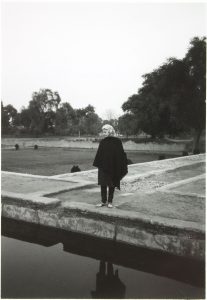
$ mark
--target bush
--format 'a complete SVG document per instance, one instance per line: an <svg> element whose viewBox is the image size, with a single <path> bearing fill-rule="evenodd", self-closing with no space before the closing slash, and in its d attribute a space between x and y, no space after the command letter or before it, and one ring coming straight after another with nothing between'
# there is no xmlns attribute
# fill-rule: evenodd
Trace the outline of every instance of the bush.
<svg viewBox="0 0 207 300"><path fill-rule="evenodd" d="M193 152L193 154L200 154L200 150L198 149L194 149Z"/></svg>
<svg viewBox="0 0 207 300"><path fill-rule="evenodd" d="M182 154L182 156L188 156L189 155L188 151L183 151Z"/></svg>
<svg viewBox="0 0 207 300"><path fill-rule="evenodd" d="M161 160L166 159L166 155L162 154L164 155L159 155L158 160Z"/></svg>
<svg viewBox="0 0 207 300"><path fill-rule="evenodd" d="M38 150L38 145L34 145L34 150Z"/></svg>
<svg viewBox="0 0 207 300"><path fill-rule="evenodd" d="M17 144L15 144L15 150L19 150L19 145Z"/></svg>

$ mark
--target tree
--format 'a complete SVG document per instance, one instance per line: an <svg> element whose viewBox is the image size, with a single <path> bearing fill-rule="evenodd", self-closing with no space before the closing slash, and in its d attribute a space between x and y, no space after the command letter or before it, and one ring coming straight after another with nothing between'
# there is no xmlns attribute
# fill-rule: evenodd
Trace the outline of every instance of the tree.
<svg viewBox="0 0 207 300"><path fill-rule="evenodd" d="M185 112L182 117L185 125L193 129L194 133L194 151L199 152L199 142L201 134L205 127L206 113L205 115L206 85L206 37L200 38L196 37L191 40L189 49L184 59L184 62L187 67L188 73L189 82L187 94L182 100L179 104L179 112L183 111Z"/></svg>
<svg viewBox="0 0 207 300"><path fill-rule="evenodd" d="M55 120L56 112L58 108L58 106L61 100L59 95L58 92L53 92L49 89L40 89L40 91L38 92L34 92L32 95L32 99L29 103L29 107L28 108L30 112L31 120L31 130L37 134L45 133L43 132L53 131L55 126Z"/></svg>
<svg viewBox="0 0 207 300"><path fill-rule="evenodd" d="M172 134L179 132L180 128L175 121L174 98L170 98L169 95L171 94L175 96L175 90L180 88L176 85L180 85L179 81L175 81L175 79L182 76L181 67L178 60L171 58L167 62L157 69L152 72L148 74L143 75L144 80L142 88L139 89L137 94L132 95L122 106L123 110L133 113L137 118L137 124L140 129L149 134L153 137L159 136L160 137L167 133Z"/></svg>
<svg viewBox="0 0 207 300"><path fill-rule="evenodd" d="M138 132L138 124L137 119L134 114L131 114L127 113L119 117L118 122L118 129L120 133L126 135L126 136L131 135L137 134Z"/></svg>
<svg viewBox="0 0 207 300"><path fill-rule="evenodd" d="M85 129L85 133L91 135L97 135L101 130L102 125L102 121L97 114L93 112L90 112L84 117L83 121L83 125Z"/></svg>
<svg viewBox="0 0 207 300"><path fill-rule="evenodd" d="M95 113L95 108L91 105L90 104L84 108L75 109L75 115L74 124L74 128L76 128L77 133L78 131L79 136L82 134L96 134L94 133L96 130L94 128L99 125L98 124L99 122L96 114ZM93 119L95 122L93 130L92 127L93 127L91 122L92 122Z"/></svg>
<svg viewBox="0 0 207 300"><path fill-rule="evenodd" d="M22 107L20 114L20 122L26 129L30 129L32 119L31 112L28 108Z"/></svg>
<svg viewBox="0 0 207 300"><path fill-rule="evenodd" d="M56 113L55 128L55 132L59 134L69 134L73 133L73 125L75 117L75 112L71 105L67 102L65 102L61 104Z"/></svg>
<svg viewBox="0 0 207 300"><path fill-rule="evenodd" d="M86 106L84 110L86 115L89 113L95 113L95 109L94 106L93 106L89 104L90 105Z"/></svg>
<svg viewBox="0 0 207 300"><path fill-rule="evenodd" d="M18 112L17 111L11 104L10 104L6 106L5 105L4 110L7 114L9 118L9 123L10 127L14 127L16 123L17 119Z"/></svg>
<svg viewBox="0 0 207 300"><path fill-rule="evenodd" d="M6 109L3 105L3 102L1 102L1 119L2 133L6 133L9 128L9 117L8 113Z"/></svg>
<svg viewBox="0 0 207 300"><path fill-rule="evenodd" d="M6 106L3 106L3 104L1 101L1 108L2 126L2 131L3 133L7 133L9 131L13 129L15 129L16 126L20 124L20 116L16 109L10 104Z"/></svg>
<svg viewBox="0 0 207 300"><path fill-rule="evenodd" d="M137 94L133 95L124 103L122 107L124 111L130 112L136 116L139 128L153 136L161 136L165 134L176 134L182 131L194 129L195 133L195 137L194 150L198 148L199 138L205 126L205 63L206 65L205 51L206 47L205 38L195 38L190 42L190 47L184 59L180 60L173 58L168 59L167 62L152 72L143 76L144 78L143 86L139 89Z"/></svg>

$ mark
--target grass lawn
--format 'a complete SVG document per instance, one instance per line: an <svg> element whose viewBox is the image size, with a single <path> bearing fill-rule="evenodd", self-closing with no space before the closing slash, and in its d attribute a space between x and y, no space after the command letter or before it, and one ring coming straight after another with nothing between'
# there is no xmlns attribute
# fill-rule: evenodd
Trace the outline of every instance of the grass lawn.
<svg viewBox="0 0 207 300"><path fill-rule="evenodd" d="M2 149L1 153L2 155L2 170L7 171L23 173L27 173L37 175L43 175L47 176L60 174L65 173L69 173L73 165L78 165L82 171L89 170L94 168L92 165L97 150L87 149L80 149L58 148L40 148L36 150L29 148L17 150L13 149ZM127 157L132 160L133 163L152 161L158 159L158 154L147 154L131 151L127 153ZM176 157L171 155L166 157Z"/></svg>

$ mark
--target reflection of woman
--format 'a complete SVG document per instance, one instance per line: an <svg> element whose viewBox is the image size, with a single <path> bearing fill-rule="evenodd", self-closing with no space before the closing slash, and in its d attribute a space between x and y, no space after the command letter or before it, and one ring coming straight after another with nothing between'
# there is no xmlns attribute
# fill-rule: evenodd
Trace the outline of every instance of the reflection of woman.
<svg viewBox="0 0 207 300"><path fill-rule="evenodd" d="M105 261L100 261L99 271L96 276L96 291L91 291L92 298L100 299L109 298L114 298L118 299L125 298L125 292L126 288L119 278L117 269L114 274L112 263L108 262L107 261L107 266Z"/></svg>
<svg viewBox="0 0 207 300"><path fill-rule="evenodd" d="M103 133L106 137L100 142L99 147L97 151L93 165L98 168L98 184L101 185L101 194L102 202L96 206L105 206L107 201L107 186L108 188L108 208L113 208L112 203L115 187L120 188L120 181L127 173L127 160L126 155L124 151L122 143L120 139L114 136L115 131L111 125L106 124L102 128Z"/></svg>

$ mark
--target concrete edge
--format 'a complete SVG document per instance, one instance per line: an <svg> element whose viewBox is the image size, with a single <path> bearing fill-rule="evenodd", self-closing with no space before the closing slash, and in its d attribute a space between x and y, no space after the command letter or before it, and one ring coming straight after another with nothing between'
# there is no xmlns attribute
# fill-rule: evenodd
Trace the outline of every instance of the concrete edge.
<svg viewBox="0 0 207 300"><path fill-rule="evenodd" d="M34 194L28 194L16 193L4 191L2 189L2 204L8 204L8 202L12 202L14 204L18 206L25 206L30 207L30 206L38 208L44 208L42 207L50 208L54 208L60 205L62 201L56 198L51 198L33 195Z"/></svg>
<svg viewBox="0 0 207 300"><path fill-rule="evenodd" d="M87 182L79 182L81 183L77 183L77 184L70 187L65 188L59 187L53 188L55 189L50 189L36 192L28 193L24 194L27 195L29 195L33 197L48 197L49 195L49 199L52 196L66 192L74 190L80 190L78 189L88 188L92 187L96 185L95 183Z"/></svg>
<svg viewBox="0 0 207 300"><path fill-rule="evenodd" d="M59 229L89 235L98 238L111 240L115 242L121 242L126 244L170 253L176 255L202 260L205 258L205 233L201 226L198 228L192 227L193 223L189 224L192 226L181 228L174 224L171 227L156 220L150 221L149 216L145 222L140 218L129 216L128 211L124 217L122 211L120 216L114 216L113 210L106 208L97 208L92 205L83 205L83 203L70 203L64 207L60 206L56 209L53 207L39 207L30 205L26 207L16 205L16 203L9 203L7 202L2 204L2 216L31 223L33 223L49 227L53 227Z"/></svg>
<svg viewBox="0 0 207 300"><path fill-rule="evenodd" d="M206 175L204 174L200 174L202 175L199 175L189 178L177 181L173 183L167 184L161 187L156 189L157 190L162 191L169 190L173 188L175 188L181 186L185 184L191 183L197 181L201 179L205 179Z"/></svg>
<svg viewBox="0 0 207 300"><path fill-rule="evenodd" d="M162 190L163 193L172 194L185 197L191 197L200 199L204 199L204 201L206 197L204 196L206 195L203 195L195 193L189 193L176 191L170 190ZM151 194L152 194L152 192L148 192Z"/></svg>
<svg viewBox="0 0 207 300"><path fill-rule="evenodd" d="M159 163L161 162L165 164L165 162L170 161L168 160L173 161L178 161L182 159L183 160L188 161L186 162L190 161L191 162L195 160L197 161L195 162L199 162L204 161L205 163L206 155L207 154L203 153L201 154L185 156L181 156L173 158L170 158L162 160L158 160L147 162L139 163L131 165L128 167L135 165L146 164L155 163ZM199 159L200 157L200 160L196 160L197 159Z"/></svg>
<svg viewBox="0 0 207 300"><path fill-rule="evenodd" d="M71 178L66 179L53 177L53 176L48 176L36 175L25 173L21 173L5 171L1 171L1 174L9 175L13 175L22 177L33 178L49 180L53 181L57 181L68 182L75 183L79 184L81 181L81 184L91 184L91 181L83 180L79 180ZM59 176L60 175L56 175L54 176ZM67 173L70 174L72 173Z"/></svg>
<svg viewBox="0 0 207 300"><path fill-rule="evenodd" d="M163 217L145 215L145 214L137 212L135 214L134 212L125 210L125 211L119 209L115 207L111 209L103 207L101 208L95 207L95 205L78 202L70 202L66 203L61 203L61 207L66 211L70 212L72 210L76 210L84 214L91 213L95 215L96 214L99 218L100 216L105 217L113 218L113 220L118 219L123 219L125 223L129 221L134 222L140 222L146 224L154 225L164 227L169 229L187 231L198 232L205 235L205 225L198 224L197 222L181 221L179 219L179 224L176 219L171 219Z"/></svg>
<svg viewBox="0 0 207 300"><path fill-rule="evenodd" d="M134 181L139 180L145 179L155 175L158 175L166 173L166 172L174 170L179 168L177 165L176 167L172 167L167 169L159 170L155 170L147 172L143 174L127 176L123 179L123 182L129 183L133 183ZM197 164L198 162L194 163L192 164ZM177 183L176 181L175 185ZM184 167L186 166L185 164ZM200 176L202 175L197 175ZM187 180L189 179L184 179ZM192 165L191 163L190 165ZM170 185L169 183L168 185ZM165 186L167 186L166 184ZM161 186L160 188L162 188Z"/></svg>
<svg viewBox="0 0 207 300"><path fill-rule="evenodd" d="M96 186L96 184L94 183L84 182L80 182L82 183L78 184L75 186L64 189L60 188L55 189L57 190L51 191L37 192L37 194L37 195L43 196L45 197L50 196L50 197L55 195L58 194L74 190L80 190L78 189L88 188ZM38 193L40 193L42 194L38 194ZM35 194L36 196L36 193Z"/></svg>
<svg viewBox="0 0 207 300"><path fill-rule="evenodd" d="M94 205L80 202L61 202L61 200L54 198L43 197L35 195L29 194L28 195L24 194L2 191L2 205L11 203L16 206L24 206L32 208L49 209L55 208L58 206L62 209L67 213L71 214L71 212L75 210L81 213L86 214L92 214L97 220L101 217L108 218L112 218L114 222L117 219L121 219L125 222L131 221L132 222L140 222L146 224L159 226L175 230L198 232L205 235L205 225L202 225L195 222L183 221L179 221L179 224L176 219L171 219L163 217L146 215L142 213L129 211L125 210L125 211L120 210L116 207L112 209L106 208L99 208Z"/></svg>
<svg viewBox="0 0 207 300"><path fill-rule="evenodd" d="M60 178L60 176L69 176L73 177L77 175L78 174L84 174L93 173L97 173L98 171L98 169L89 169L91 170L87 170L73 173L66 173L55 175L49 176L52 178Z"/></svg>
<svg viewBox="0 0 207 300"><path fill-rule="evenodd" d="M123 182L130 183L132 183L138 180L140 180L145 179L154 175L157 175L165 173L170 170L176 169L174 168L170 168L172 169L156 170L150 171L143 174L136 175L135 173L135 175L127 176L123 179Z"/></svg>
<svg viewBox="0 0 207 300"><path fill-rule="evenodd" d="M182 160L186 163L181 165L183 166L190 165L196 163L205 162L206 156L206 154L204 153L196 155L182 156L174 158L170 158L162 160L157 160L146 162L137 163L129 165L128 164L128 168L132 168L132 167L146 164L147 165L151 164L154 165L162 163L163 164L167 164L168 161L171 161L176 162ZM174 167L177 168L178 166Z"/></svg>
<svg viewBox="0 0 207 300"><path fill-rule="evenodd" d="M1 173L3 174L14 175L25 177L30 177L43 179L47 179L48 177L49 176L37 175L26 173L21 173L17 172L3 171L2 169Z"/></svg>

